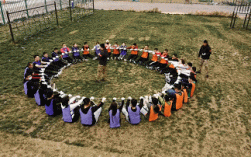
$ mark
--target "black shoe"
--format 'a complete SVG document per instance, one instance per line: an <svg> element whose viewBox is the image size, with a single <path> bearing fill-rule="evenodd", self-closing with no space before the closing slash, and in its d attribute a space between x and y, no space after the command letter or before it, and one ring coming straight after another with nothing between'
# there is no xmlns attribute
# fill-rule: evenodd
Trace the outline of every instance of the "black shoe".
<svg viewBox="0 0 251 157"><path fill-rule="evenodd" d="M197 74L200 74L202 72L200 71L196 71Z"/></svg>
<svg viewBox="0 0 251 157"><path fill-rule="evenodd" d="M105 79L101 79L101 81L107 81Z"/></svg>
<svg viewBox="0 0 251 157"><path fill-rule="evenodd" d="M207 78L209 78L209 75L204 76Z"/></svg>
<svg viewBox="0 0 251 157"><path fill-rule="evenodd" d="M100 83L100 81L98 80L95 81L96 83Z"/></svg>

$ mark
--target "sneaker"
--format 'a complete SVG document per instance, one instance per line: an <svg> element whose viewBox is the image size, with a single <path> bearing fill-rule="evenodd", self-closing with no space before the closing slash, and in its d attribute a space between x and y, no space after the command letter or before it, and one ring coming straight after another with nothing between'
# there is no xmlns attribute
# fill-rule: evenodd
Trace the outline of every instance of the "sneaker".
<svg viewBox="0 0 251 157"><path fill-rule="evenodd" d="M125 62L128 60L124 59Z"/></svg>
<svg viewBox="0 0 251 157"><path fill-rule="evenodd" d="M107 59L109 62L109 57Z"/></svg>
<svg viewBox="0 0 251 157"><path fill-rule="evenodd" d="M200 69L199 71L196 71L197 74L200 74L201 73Z"/></svg>
<svg viewBox="0 0 251 157"><path fill-rule="evenodd" d="M95 80L96 83L100 83L100 81L99 80Z"/></svg>
<svg viewBox="0 0 251 157"><path fill-rule="evenodd" d="M97 57L94 57L93 60L97 60Z"/></svg>
<svg viewBox="0 0 251 157"><path fill-rule="evenodd" d="M101 79L101 81L107 81L105 79Z"/></svg>
<svg viewBox="0 0 251 157"><path fill-rule="evenodd" d="M204 76L207 78L209 78L209 75Z"/></svg>
<svg viewBox="0 0 251 157"><path fill-rule="evenodd" d="M88 59L85 59L86 62L88 62Z"/></svg>

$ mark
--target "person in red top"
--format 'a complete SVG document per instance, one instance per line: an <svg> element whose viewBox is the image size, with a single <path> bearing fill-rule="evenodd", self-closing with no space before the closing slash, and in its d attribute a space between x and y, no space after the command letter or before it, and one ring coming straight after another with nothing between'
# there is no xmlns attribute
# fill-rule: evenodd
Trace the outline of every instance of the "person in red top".
<svg viewBox="0 0 251 157"><path fill-rule="evenodd" d="M165 51L163 51L160 57L160 61L159 62L158 67L156 67L159 72L163 73L167 70L168 60L169 54L168 56L168 51L166 48Z"/></svg>
<svg viewBox="0 0 251 157"><path fill-rule="evenodd" d="M147 64L147 69L149 66L154 67L158 65L158 59L161 55L161 51L160 53L157 47L156 49L155 47L154 52L152 56L152 58Z"/></svg>
<svg viewBox="0 0 251 157"><path fill-rule="evenodd" d="M69 55L69 53L71 53L70 49L65 45L67 44L62 44L62 48L60 50L62 54L61 58L62 56L62 60L63 59L67 61L68 63L72 63L73 60L72 59Z"/></svg>
<svg viewBox="0 0 251 157"><path fill-rule="evenodd" d="M116 60L117 60L120 54L119 47L119 46L116 41L115 44L112 46L113 50L113 59Z"/></svg>
<svg viewBox="0 0 251 157"><path fill-rule="evenodd" d="M109 60L111 55L111 43L110 45L109 40L106 40L105 47L108 53L108 57L107 60Z"/></svg>
<svg viewBox="0 0 251 157"><path fill-rule="evenodd" d="M90 53L89 44L88 46L87 42L84 42L84 44L82 48L83 54L84 61L85 59L87 61L88 56L89 58L93 58L93 57Z"/></svg>
<svg viewBox="0 0 251 157"><path fill-rule="evenodd" d="M149 56L149 52L148 54L149 48L149 47L150 46L146 45L143 50L141 57L139 58L137 62L139 63L137 64L144 65L147 63Z"/></svg>
<svg viewBox="0 0 251 157"><path fill-rule="evenodd" d="M138 47L136 43L134 43L134 44L127 48L127 49L131 49L131 53L129 57L128 58L129 63L130 62L137 63L135 62L138 57Z"/></svg>

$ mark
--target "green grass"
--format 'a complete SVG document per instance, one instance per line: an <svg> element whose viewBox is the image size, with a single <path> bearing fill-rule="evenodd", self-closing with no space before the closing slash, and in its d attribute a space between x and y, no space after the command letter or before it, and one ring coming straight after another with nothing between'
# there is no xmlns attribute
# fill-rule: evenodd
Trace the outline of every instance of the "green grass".
<svg viewBox="0 0 251 157"><path fill-rule="evenodd" d="M171 15L116 11L96 11L94 15L86 17L78 22L65 24L54 30L45 32L29 38L16 44L12 44L6 33L1 34L4 38L0 44L1 85L0 106L0 131L5 133L18 134L47 140L51 140L81 147L87 147L91 149L117 153L130 156L163 156L167 155L176 156L249 156L250 150L251 124L250 93L250 72L251 32L243 29L228 29L230 19L226 18L194 16L190 15ZM63 122L60 115L54 118L47 117L43 107L36 106L34 99L29 99L24 96L22 82L23 74L26 63L33 60L33 54L41 54L45 51L50 52L56 47L60 48L62 43L66 43L69 47L76 42L81 46L85 40L92 47L96 41L104 42L109 37L112 44L116 42L120 43L125 42L129 45L136 42L140 48L147 44L153 49L157 47L162 51L167 47L170 54L177 53L179 57L192 62L198 69L197 53L204 39L208 39L213 51L210 61L210 78L206 81L204 71L197 76L199 81L196 87L195 97L179 111L173 112L171 117L167 118L161 117L156 122L150 123L144 118L139 126L132 126L126 122L123 115L121 128L110 130L107 121L108 117L107 110L109 104L105 105L98 124L90 128L82 127L80 123L68 124ZM142 95L151 94L161 90L164 85L164 76L136 65L112 61L108 62L108 83L97 84L94 82L96 74L97 62L92 60L72 66L65 70L59 79L55 80L57 87L67 93L78 94L82 96L109 97L123 97L132 96L137 98ZM75 30L79 31L74 34L68 34ZM6 30L5 26L0 27ZM116 37L111 38L112 34Z"/></svg>

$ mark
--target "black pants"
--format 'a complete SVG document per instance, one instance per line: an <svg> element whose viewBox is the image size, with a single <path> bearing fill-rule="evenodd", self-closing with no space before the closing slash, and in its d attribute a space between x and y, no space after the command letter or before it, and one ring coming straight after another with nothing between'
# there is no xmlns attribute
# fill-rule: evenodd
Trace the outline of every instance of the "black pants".
<svg viewBox="0 0 251 157"><path fill-rule="evenodd" d="M93 55L89 54L87 54L82 56L84 57L82 58L87 59L89 56L89 58L93 58Z"/></svg>
<svg viewBox="0 0 251 157"><path fill-rule="evenodd" d="M140 62L144 64L146 64L146 63L148 59L149 58L143 58L141 56L137 62L140 63Z"/></svg>
<svg viewBox="0 0 251 157"><path fill-rule="evenodd" d="M134 60L135 61L138 57L138 55L133 55L131 54L128 58L128 60Z"/></svg>
<svg viewBox="0 0 251 157"><path fill-rule="evenodd" d="M83 58L80 56L73 56L74 59L78 59L82 60Z"/></svg>
<svg viewBox="0 0 251 157"><path fill-rule="evenodd" d="M54 64L61 68L62 67L66 65L65 63L60 60L52 63Z"/></svg>
<svg viewBox="0 0 251 157"><path fill-rule="evenodd" d="M39 81L33 80L29 80L27 83L27 88L28 90L27 95L28 97L33 98L34 96L34 95L38 89L39 87Z"/></svg>
<svg viewBox="0 0 251 157"><path fill-rule="evenodd" d="M72 58L68 57L62 59L66 60L68 63L72 63L73 62Z"/></svg>
<svg viewBox="0 0 251 157"><path fill-rule="evenodd" d="M118 58L120 54L113 54L112 56L114 60L115 56L118 60Z"/></svg>

